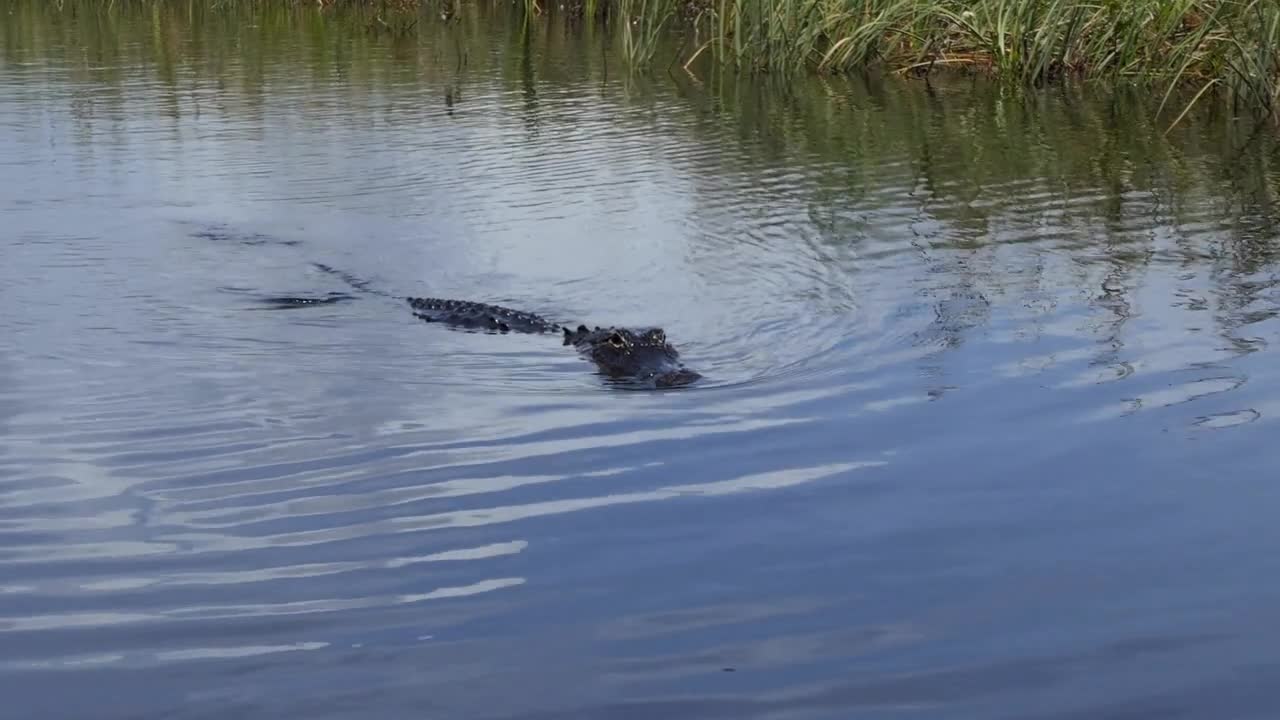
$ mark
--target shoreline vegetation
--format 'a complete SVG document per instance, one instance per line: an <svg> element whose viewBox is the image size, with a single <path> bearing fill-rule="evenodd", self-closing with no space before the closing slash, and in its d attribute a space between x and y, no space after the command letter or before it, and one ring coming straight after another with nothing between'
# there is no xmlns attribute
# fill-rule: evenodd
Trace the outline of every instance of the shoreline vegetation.
<svg viewBox="0 0 1280 720"><path fill-rule="evenodd" d="M1168 101L1175 91L1190 88L1195 92L1174 121L1174 125L1205 94L1223 96L1239 109L1257 110L1273 120L1280 119L1280 3L1275 0L613 0L619 12L631 18L621 32L642 37L629 57L637 65L653 61L651 37L682 18L701 42L684 64L707 52L716 61L736 67L773 72L853 72L874 68L906 75L926 76L937 71L975 72L1011 80L1025 86L1041 86L1065 79L1096 79L1150 83ZM596 4L610 0L585 0L583 14L592 18L602 12ZM532 12L544 0L523 0Z"/></svg>
<svg viewBox="0 0 1280 720"><path fill-rule="evenodd" d="M1096 80L1144 85L1160 98L1158 114L1167 114L1175 126L1198 101L1212 97L1230 104L1233 110L1280 122L1280 3L1275 0L506 0L525 16L611 30L625 62L635 71L709 66L779 75L798 72L847 73L874 71L926 78L935 73L976 73L1011 81L1022 87L1038 87L1069 80ZM473 0L203 0L211 9L278 4L329 11L355 10L367 14L371 30L400 35L414 33L424 18L436 17L447 21ZM132 0L142 5L185 5L195 0ZM109 0L99 6L131 4L130 0Z"/></svg>

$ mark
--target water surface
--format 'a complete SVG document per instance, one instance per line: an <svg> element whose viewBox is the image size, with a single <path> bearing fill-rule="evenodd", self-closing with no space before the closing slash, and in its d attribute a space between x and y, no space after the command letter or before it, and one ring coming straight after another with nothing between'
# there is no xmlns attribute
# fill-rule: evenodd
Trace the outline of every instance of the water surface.
<svg viewBox="0 0 1280 720"><path fill-rule="evenodd" d="M1209 104L1170 132L1153 96L1067 87L1018 96L976 80L806 79L783 83L698 69L630 76L603 35L474 7L401 37L368 31L362 18L312 10L90 9L0 3L0 299L0 691L23 718L983 718L1274 718L1277 683L1275 431L1279 410L1276 136ZM341 267L386 292L496 301L572 323L661 325L704 381L676 392L621 392L555 338L458 332L418 322L405 306L374 294L349 303L266 312L262 297L349 291L311 263Z"/></svg>

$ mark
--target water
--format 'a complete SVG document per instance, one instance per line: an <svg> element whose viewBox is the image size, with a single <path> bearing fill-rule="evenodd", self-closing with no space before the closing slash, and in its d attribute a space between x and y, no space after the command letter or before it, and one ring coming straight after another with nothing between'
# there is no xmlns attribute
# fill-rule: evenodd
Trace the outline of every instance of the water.
<svg viewBox="0 0 1280 720"><path fill-rule="evenodd" d="M400 39L366 31L362 18L299 10L116 9L4 3L0 84L0 338L0 689L15 717L30 718L1090 718L1271 718L1277 714L1276 456L1279 149L1274 134L1208 104L1170 132L1151 94L1065 88L1020 97L972 80L926 83L889 77L768 82L679 67L645 78L625 74L603 36L472 7ZM262 297L349 290L314 262L352 272L388 292L496 301L574 322L661 325L704 381L676 392L618 391L554 338L457 332L417 322L404 306L374 295L335 305L265 312Z"/></svg>

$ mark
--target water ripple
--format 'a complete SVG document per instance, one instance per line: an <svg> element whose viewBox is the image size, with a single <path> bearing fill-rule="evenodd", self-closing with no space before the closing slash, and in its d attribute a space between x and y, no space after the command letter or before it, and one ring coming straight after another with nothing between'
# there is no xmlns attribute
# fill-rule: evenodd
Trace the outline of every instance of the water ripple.
<svg viewBox="0 0 1280 720"><path fill-rule="evenodd" d="M33 715L202 716L219 697L239 716L532 717L646 712L739 716L894 707L961 717L1043 716L1059 695L1117 698L1128 687L1205 686L1185 668L1233 667L1274 654L1264 622L1274 518L1267 433L1280 411L1274 362L1280 306L1272 137L1242 152L1237 128L1218 117L1152 129L1146 108L1059 91L1017 99L974 81L734 78L675 67L664 79L618 72L599 37L460 8L456 21L401 38L370 32L356 9L214 10L121 9L70 16L18 2L0 45L0 204L6 216L0 291L0 603L0 688ZM358 292L356 301L264 312L260 298L351 291L314 262L342 267L383 292L498 301L566 322L661 326L704 381L676 392L621 392L556 337L457 332L416 320L400 301Z"/></svg>

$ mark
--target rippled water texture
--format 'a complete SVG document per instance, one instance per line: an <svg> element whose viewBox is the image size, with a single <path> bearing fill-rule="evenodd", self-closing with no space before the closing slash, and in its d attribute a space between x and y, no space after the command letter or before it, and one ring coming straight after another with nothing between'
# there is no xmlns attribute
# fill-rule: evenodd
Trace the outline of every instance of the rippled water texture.
<svg viewBox="0 0 1280 720"><path fill-rule="evenodd" d="M0 2L0 214L0 692L15 718L665 718L937 718L964 720L1278 717L1277 560L1277 197L1276 138L1207 103L1170 132L1157 96L1057 88L1022 97L967 80L809 79L782 86L697 69L629 77L601 35L470 7L449 24L427 21L403 39L368 31L362 19L297 10L200 12L201 3L98 5ZM571 323L661 325L703 382L672 392L621 391L555 337L458 332L418 321L404 304L373 293L342 303L275 311L262 298L352 291L313 262L349 271L382 292L495 301Z"/></svg>

